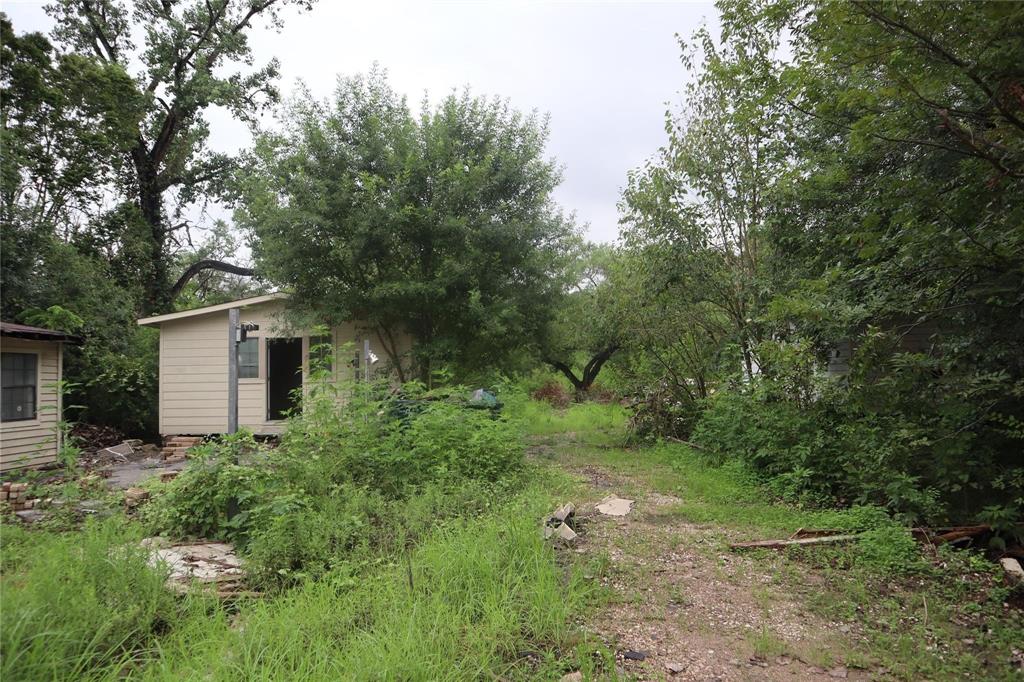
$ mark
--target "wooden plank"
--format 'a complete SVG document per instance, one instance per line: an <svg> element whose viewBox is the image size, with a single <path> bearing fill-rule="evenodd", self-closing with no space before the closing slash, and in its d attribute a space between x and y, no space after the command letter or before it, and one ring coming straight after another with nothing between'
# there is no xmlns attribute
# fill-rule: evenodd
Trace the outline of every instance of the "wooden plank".
<svg viewBox="0 0 1024 682"><path fill-rule="evenodd" d="M845 534L817 537L811 537L787 539L764 540L729 544L731 549L755 549L759 548L770 549L782 549L788 547L846 543L856 541L860 536L856 534Z"/></svg>

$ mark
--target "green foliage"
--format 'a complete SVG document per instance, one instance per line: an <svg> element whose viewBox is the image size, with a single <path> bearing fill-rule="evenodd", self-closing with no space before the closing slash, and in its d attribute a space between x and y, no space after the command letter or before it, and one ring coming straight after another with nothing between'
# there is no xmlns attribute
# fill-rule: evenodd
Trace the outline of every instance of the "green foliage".
<svg viewBox="0 0 1024 682"><path fill-rule="evenodd" d="M856 549L856 561L859 566L884 574L891 575L908 573L923 570L926 566L917 543L907 529L893 524L885 524L861 533L858 539Z"/></svg>
<svg viewBox="0 0 1024 682"><path fill-rule="evenodd" d="M127 353L120 353L88 343L80 353L72 351L66 370L68 377L78 377L81 383L76 391L72 392L70 404L81 405L84 409L76 415L76 420L112 425L129 435L152 437L157 431L158 400L157 395L158 353L158 339L156 330L139 328L127 332Z"/></svg>
<svg viewBox="0 0 1024 682"><path fill-rule="evenodd" d="M594 647L581 648L581 660L572 660L577 635L565 625L582 610L592 591L578 570L565 571L537 530L535 519L550 509L550 498L536 483L461 518L443 515L467 500L450 491L425 492L388 509L387 522L350 532L367 549L308 580L297 572L286 571L294 587L286 593L227 606L192 595L183 600L163 587L163 576L146 567L137 530L112 520L68 534L50 534L4 526L1 559L4 596L0 649L4 679L110 679L129 674L142 679L175 680L204 676L214 679L336 679L372 677L431 679L477 679L481 676L558 677L567 665L587 667ZM276 523L275 530L302 522L303 533L267 533L268 540L305 540L306 568L320 569L313 557L330 538L313 523L341 524L326 511L302 521L298 515ZM343 515L364 514L339 498L334 509ZM519 652L536 651L541 659L529 665ZM256 570L265 564L259 555L251 554ZM431 511L442 512L441 523L425 515Z"/></svg>
<svg viewBox="0 0 1024 682"><path fill-rule="evenodd" d="M57 0L47 9L55 24L53 38L72 56L122 75L119 92L93 82L89 100L114 101L114 110L125 114L118 131L122 136L120 144L103 149L118 159L118 172L104 188L115 197L116 208L90 228L87 236L117 243L136 261L143 311L169 310L173 302L171 269L181 244L191 242L191 221L181 219L192 205L222 196L224 179L234 164L233 157L209 149L210 127L205 115L213 107L223 108L242 121L253 123L261 112L278 101L276 60L255 66L247 33L261 20L275 28L281 25L280 10L287 5L308 10L311 0L280 0L255 4L219 0L169 4L141 2L130 7L117 0L105 0L84 4L68 0Z"/></svg>
<svg viewBox="0 0 1024 682"><path fill-rule="evenodd" d="M693 426L696 439L727 457L740 457L784 497L814 503L877 503L908 519L966 519L993 501L1010 511L1024 500L1019 455L1024 437L1024 357L1020 291L1024 246L1024 130L1019 111L1021 42L1009 37L1024 21L1020 7L965 3L898 4L723 0L721 34L698 31L683 62L695 69L687 110L669 120L669 143L657 157L632 176L623 200L626 267L637 303L627 307L640 331L625 363L639 391L638 431L687 438ZM848 375L830 382L821 377L830 352L854 350ZM784 34L792 59L777 53Z"/></svg>
<svg viewBox="0 0 1024 682"><path fill-rule="evenodd" d="M961 520L978 512L984 501L995 499L1012 508L1022 493L1010 458L993 450L999 440L980 441L966 433L965 425L980 420L984 408L965 399L989 387L961 388L959 396L942 395L944 381L924 372L912 358L885 376L855 384L813 373L813 354L797 345L787 349L788 358L761 349L762 357L772 357L771 370L749 383L721 391L708 400L693 438L724 458L739 458L757 471L782 498L815 503L875 504L884 506L908 522Z"/></svg>
<svg viewBox="0 0 1024 682"><path fill-rule="evenodd" d="M428 383L436 366L451 366L462 374L499 365L533 343L550 315L550 303L559 292L559 282L551 277L572 230L572 224L552 208L551 192L560 180L556 165L543 156L548 133L546 121L514 111L506 102L453 93L415 116L379 70L366 76L341 80L332 101L320 102L301 92L283 113L283 133L260 136L248 165L236 182L240 205L235 219L254 234L257 264L270 278L294 291L294 306L324 321L367 320L379 333L384 348L405 381L404 367L414 360L419 378ZM404 330L415 338L414 357L406 357L395 341Z"/></svg>
<svg viewBox="0 0 1024 682"><path fill-rule="evenodd" d="M418 532L408 522L393 523L391 516L408 517L407 501L434 499L443 490L445 498L420 509L429 520L452 515L439 508L461 498L455 508L480 506L479 502L516 479L522 468L523 448L516 425L484 410L469 410L458 396L468 392L461 388L421 395L420 409L397 414L393 399L381 396L381 387L365 384L346 386L318 380L315 367L301 412L291 419L278 448L264 448L245 431L196 447L190 466L169 483L145 512L150 529L175 537L196 537L229 540L247 552L255 580L273 587L324 574L337 565L365 560L371 532L399 538ZM417 387L409 385L405 393L417 396Z"/></svg>
<svg viewBox="0 0 1024 682"><path fill-rule="evenodd" d="M243 432L225 437L222 442L210 442L194 447L190 465L169 483L157 503L146 507L148 522L154 530L176 537L191 537L243 542L250 527L250 516L254 508L264 503L272 489L273 479L272 472L258 458L260 449L250 433ZM244 458L251 463L245 464L239 462Z"/></svg>
<svg viewBox="0 0 1024 682"><path fill-rule="evenodd" d="M316 581L308 581L277 600L262 600L244 608L236 618L239 628L220 623L176 631L162 643L161 657L147 666L146 679L185 679L203 675L218 680L262 678L343 679L347 678L424 679L477 679L490 676L556 678L564 672L563 653L575 644L565 623L580 610L590 590L576 570L566 576L539 535L534 520L547 509L548 499L533 491L483 517L433 528L412 551L396 553L364 575L343 565ZM526 668L520 651L538 651L538 668Z"/></svg>
<svg viewBox="0 0 1024 682"><path fill-rule="evenodd" d="M612 246L584 243L570 255L563 275L568 289L557 303L555 314L550 323L541 333L539 341L541 359L571 383L578 401L587 397L603 367L623 345L626 335L621 308L624 301L613 272L619 259L616 250Z"/></svg>
<svg viewBox="0 0 1024 682"><path fill-rule="evenodd" d="M564 409L555 407L548 403L532 400L523 392L517 390L501 394L508 412L526 435L545 436L565 433L570 434L582 441L598 444L621 443L624 439L628 414L625 408L615 402L607 403L590 402L573 404Z"/></svg>
<svg viewBox="0 0 1024 682"><path fill-rule="evenodd" d="M158 637L179 620L181 613L189 607L164 588L164 576L147 566L145 549L138 545L138 531L114 519L99 523L89 523L82 531L70 534L46 534L5 526L3 530L3 626L0 630L0 668L4 679L90 679L98 668L114 671L130 662L135 652L154 646Z"/></svg>

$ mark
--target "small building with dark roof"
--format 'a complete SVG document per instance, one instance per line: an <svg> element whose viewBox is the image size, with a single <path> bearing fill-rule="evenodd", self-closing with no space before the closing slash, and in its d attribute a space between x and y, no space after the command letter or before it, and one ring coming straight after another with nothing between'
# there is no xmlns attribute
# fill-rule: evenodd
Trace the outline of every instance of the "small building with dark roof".
<svg viewBox="0 0 1024 682"><path fill-rule="evenodd" d="M82 343L79 337L59 331L3 321L0 325L0 424L0 472L55 463L61 446L61 436L59 424L62 419L62 402L59 384L62 378L64 345Z"/></svg>

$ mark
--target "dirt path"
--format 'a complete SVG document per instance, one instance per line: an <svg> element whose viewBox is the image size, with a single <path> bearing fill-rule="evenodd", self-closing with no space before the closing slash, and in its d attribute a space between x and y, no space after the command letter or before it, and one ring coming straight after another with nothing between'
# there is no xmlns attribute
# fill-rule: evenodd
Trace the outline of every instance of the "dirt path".
<svg viewBox="0 0 1024 682"><path fill-rule="evenodd" d="M603 580L612 593L611 601L585 627L615 651L621 671L641 680L790 680L873 679L867 671L848 668L844 659L852 637L850 625L829 622L811 613L802 602L799 592L813 587L815 576L779 559L746 557L727 550L731 530L722 527L689 523L674 509L682 500L653 491L641 479L566 455L561 445L540 446L539 458L556 462L582 483L588 499L577 501L582 531L574 551L594 558L607 557L609 564ZM598 514L595 504L611 494L636 500L631 512L623 518Z"/></svg>

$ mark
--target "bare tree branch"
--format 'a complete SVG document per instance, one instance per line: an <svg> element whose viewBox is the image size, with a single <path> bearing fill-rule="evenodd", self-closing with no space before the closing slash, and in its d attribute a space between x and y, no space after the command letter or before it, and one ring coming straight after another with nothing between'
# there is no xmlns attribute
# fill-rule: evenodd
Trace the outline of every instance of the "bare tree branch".
<svg viewBox="0 0 1024 682"><path fill-rule="evenodd" d="M255 271L251 268L248 268L210 259L204 259L193 264L180 276L171 289L170 296L171 300L177 297L181 290L199 273L205 270L213 270L241 276L251 277L255 275Z"/></svg>

